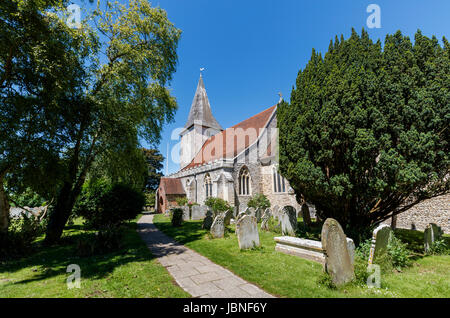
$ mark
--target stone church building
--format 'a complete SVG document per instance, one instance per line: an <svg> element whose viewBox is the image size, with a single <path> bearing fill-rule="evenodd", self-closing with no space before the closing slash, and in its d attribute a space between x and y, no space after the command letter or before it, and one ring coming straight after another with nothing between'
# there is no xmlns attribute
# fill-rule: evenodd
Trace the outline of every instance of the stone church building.
<svg viewBox="0 0 450 318"><path fill-rule="evenodd" d="M271 207L291 205L299 212L300 206L296 200L295 195L287 180L280 175L277 168L278 141L277 118L277 105L267 108L230 128L223 129L213 115L202 76L200 77L188 118L183 130L180 134L181 139L180 148L180 171L162 178L156 194L156 211L162 213L176 205L176 198L185 197L193 203L203 204L208 197L218 197L227 201L239 211L243 211L252 195L259 193L265 194L271 202ZM442 196L427 200L397 216L395 223L397 227L423 230L430 223L435 223L442 227L445 233L450 233L450 193ZM313 217L315 208L308 204ZM388 219L386 223L392 222Z"/></svg>
<svg viewBox="0 0 450 318"><path fill-rule="evenodd" d="M241 211L246 208L248 202L252 195L259 193L265 194L270 201L272 206L280 206L291 205L299 211L300 207L296 200L295 195L287 180L278 173L277 158L278 137L277 122L277 105L264 109L257 114L227 129L223 129L213 115L202 76L200 77L188 118L183 130L180 134L180 170L162 179L156 195L157 200L156 205L158 212L162 213L175 204L178 197L186 196L188 200L202 205L209 196L222 198Z"/></svg>

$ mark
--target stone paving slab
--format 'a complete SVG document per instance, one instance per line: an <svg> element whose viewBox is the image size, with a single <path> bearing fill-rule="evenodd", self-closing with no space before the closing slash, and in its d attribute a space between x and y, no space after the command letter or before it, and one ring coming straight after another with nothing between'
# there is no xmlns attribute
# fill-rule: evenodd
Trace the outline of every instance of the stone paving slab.
<svg viewBox="0 0 450 318"><path fill-rule="evenodd" d="M166 235L153 224L153 215L147 214L142 216L138 223L138 231L141 237L152 253L174 278L178 285L194 297L209 298L272 298L274 297L253 284L249 283L226 269L214 263L207 258L184 246Z"/></svg>

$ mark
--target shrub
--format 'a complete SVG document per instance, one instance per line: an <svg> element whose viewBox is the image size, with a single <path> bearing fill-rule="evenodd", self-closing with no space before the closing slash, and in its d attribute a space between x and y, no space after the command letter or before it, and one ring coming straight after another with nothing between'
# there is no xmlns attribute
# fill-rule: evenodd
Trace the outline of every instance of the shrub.
<svg viewBox="0 0 450 318"><path fill-rule="evenodd" d="M407 249L406 244L402 243L394 234L392 234L389 241L388 246L388 255L391 263L395 268L399 269L403 267L406 267L410 265L410 251Z"/></svg>
<svg viewBox="0 0 450 318"><path fill-rule="evenodd" d="M263 210L263 211L271 206L269 199L265 195L261 193L256 193L258 194L253 195L249 201L247 205L248 207L252 207L256 209L259 208Z"/></svg>
<svg viewBox="0 0 450 318"><path fill-rule="evenodd" d="M150 207L155 205L155 192L145 192L145 205Z"/></svg>
<svg viewBox="0 0 450 318"><path fill-rule="evenodd" d="M180 227L182 225L183 221L183 210L179 208L176 208L171 210L171 220L172 226L176 227Z"/></svg>
<svg viewBox="0 0 450 318"><path fill-rule="evenodd" d="M76 214L85 218L87 225L97 229L105 227L117 225L125 221L133 219L140 213L145 203L145 198L143 194L124 184L117 184L111 185L103 181L99 181L94 183L89 184L83 188L82 193L74 209Z"/></svg>
<svg viewBox="0 0 450 318"><path fill-rule="evenodd" d="M184 206L188 205L188 199L185 197L178 197L180 198L176 198L176 202L178 206Z"/></svg>
<svg viewBox="0 0 450 318"><path fill-rule="evenodd" d="M399 269L410 265L410 251L407 249L406 244L402 243L393 233L389 240L387 250L387 254L383 257L379 257L376 262L382 269L387 270L391 269L393 267ZM356 256L361 259L367 264L370 252L371 244L371 239L368 239L361 243L358 247L355 252Z"/></svg>
<svg viewBox="0 0 450 318"><path fill-rule="evenodd" d="M275 233L280 234L282 233L281 229L281 225L274 217L270 217L269 222L268 220L268 225L269 231Z"/></svg>
<svg viewBox="0 0 450 318"><path fill-rule="evenodd" d="M446 242L445 238L440 240L437 240L432 244L428 253L428 254L433 255L449 255L450 253L450 248Z"/></svg>
<svg viewBox="0 0 450 318"><path fill-rule="evenodd" d="M205 204L207 206L213 211L215 217L218 213L227 211L231 209L231 207L228 202L220 198L218 198L210 197L206 199Z"/></svg>
<svg viewBox="0 0 450 318"><path fill-rule="evenodd" d="M0 234L0 259L4 259L18 257L30 252L32 249L32 244L36 239L39 236L44 233L45 229L44 224L33 217L29 217L25 215L21 218L11 218L7 234Z"/></svg>

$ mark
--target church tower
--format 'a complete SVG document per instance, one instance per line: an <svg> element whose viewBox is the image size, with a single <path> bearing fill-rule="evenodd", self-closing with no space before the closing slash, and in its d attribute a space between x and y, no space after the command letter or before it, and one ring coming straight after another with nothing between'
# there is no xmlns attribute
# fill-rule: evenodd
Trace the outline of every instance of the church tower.
<svg viewBox="0 0 450 318"><path fill-rule="evenodd" d="M180 168L182 169L188 165L200 150L206 140L223 130L222 128L212 114L210 105L205 88L201 73L195 95L191 106L190 111L186 125L185 124L184 129L180 134L181 138L180 151Z"/></svg>

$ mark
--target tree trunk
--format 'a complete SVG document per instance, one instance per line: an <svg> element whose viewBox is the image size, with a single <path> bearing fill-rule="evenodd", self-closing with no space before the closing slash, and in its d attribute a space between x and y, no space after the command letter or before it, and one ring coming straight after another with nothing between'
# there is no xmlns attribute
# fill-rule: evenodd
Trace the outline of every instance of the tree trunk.
<svg viewBox="0 0 450 318"><path fill-rule="evenodd" d="M1 173L3 174L0 174L0 234L4 234L7 233L9 225L9 219L10 207L7 195L6 195L3 184L3 180L5 175L5 173Z"/></svg>
<svg viewBox="0 0 450 318"><path fill-rule="evenodd" d="M307 228L309 228L311 224L311 220L309 208L305 202L302 206L301 208L301 212L303 220L304 223Z"/></svg>
<svg viewBox="0 0 450 318"><path fill-rule="evenodd" d="M59 194L54 208L49 217L49 221L46 234L45 241L45 245L50 245L55 243L59 240L61 236L65 226L69 218L79 192L77 189L72 189L73 185L69 182L65 182Z"/></svg>
<svg viewBox="0 0 450 318"><path fill-rule="evenodd" d="M393 215L391 221L391 227L392 229L396 229L397 219L397 215Z"/></svg>

